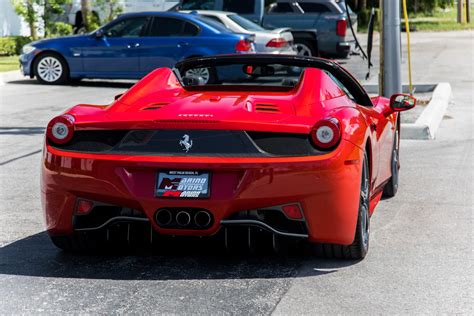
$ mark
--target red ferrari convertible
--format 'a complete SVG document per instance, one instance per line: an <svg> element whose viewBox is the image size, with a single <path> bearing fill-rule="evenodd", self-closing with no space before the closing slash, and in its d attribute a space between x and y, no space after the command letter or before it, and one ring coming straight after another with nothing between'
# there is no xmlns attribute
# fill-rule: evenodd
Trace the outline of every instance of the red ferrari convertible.
<svg viewBox="0 0 474 316"><path fill-rule="evenodd" d="M398 192L400 113L415 106L415 98L397 93L390 99L369 96L360 84L338 64L324 59L292 56L239 55L196 58L178 63L174 69L161 68L152 72L109 105L79 104L48 123L43 155L41 191L48 232L54 244L65 250L79 250L100 245L106 247L114 238L130 241L138 235L152 241L165 235L204 236L223 235L224 243L234 240L232 232L245 231L240 241L251 246L256 235L267 232L276 248L287 238L304 239L319 246L325 256L350 259L364 258L369 248L370 217L382 195L393 196Z"/></svg>

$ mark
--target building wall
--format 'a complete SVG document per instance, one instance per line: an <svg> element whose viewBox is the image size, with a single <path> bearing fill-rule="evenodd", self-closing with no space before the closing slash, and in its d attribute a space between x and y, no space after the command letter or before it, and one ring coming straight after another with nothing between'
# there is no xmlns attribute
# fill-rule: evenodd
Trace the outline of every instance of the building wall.
<svg viewBox="0 0 474 316"><path fill-rule="evenodd" d="M14 8L11 0L0 0L0 36L7 36L18 35L29 36L29 30L27 24L14 12Z"/></svg>

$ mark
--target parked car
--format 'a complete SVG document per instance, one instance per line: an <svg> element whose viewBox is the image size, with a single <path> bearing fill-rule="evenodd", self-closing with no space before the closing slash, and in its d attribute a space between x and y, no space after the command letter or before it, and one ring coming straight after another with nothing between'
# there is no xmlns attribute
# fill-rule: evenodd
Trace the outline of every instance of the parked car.
<svg viewBox="0 0 474 316"><path fill-rule="evenodd" d="M399 157L400 113L416 106L412 96L397 94L389 98L370 97L361 85L337 63L317 58L296 56L247 54L194 58L178 63L174 69L162 68L155 70L108 106L78 105L51 120L47 126L41 173L41 192L48 233L56 246L65 250L109 249L121 241L133 246L156 241L166 244L168 238L183 236L199 238L222 234L222 242L229 248L246 245L255 250L264 242L278 250L292 240L312 243L327 256L354 260L364 258L369 248L370 218L382 196L392 197L397 193L400 163ZM192 78L186 80L189 70L215 68L216 80L209 84L200 84Z"/></svg>
<svg viewBox="0 0 474 316"><path fill-rule="evenodd" d="M268 6L267 11L265 11L265 0L181 0L178 8L184 10L201 10L199 9L229 11L234 12L255 22L267 29L286 27L296 30L316 30L318 47L321 54L343 57L347 57L352 49L354 41L352 34L348 29L348 16L346 12L344 0L277 0ZM349 9L349 14L355 30L357 30L357 15ZM310 52L313 48L309 45L306 45Z"/></svg>
<svg viewBox="0 0 474 316"><path fill-rule="evenodd" d="M144 12L123 15L92 33L84 35L42 40L34 42L23 47L23 53L20 58L23 75L37 78L41 83L52 84L64 83L71 78L114 78L137 79L142 77L157 67L172 67L176 62L192 57L223 54L254 52L253 35L234 33L220 24L201 16L170 12ZM209 74L203 76L209 78Z"/></svg>
<svg viewBox="0 0 474 316"><path fill-rule="evenodd" d="M255 34L255 46L257 53L283 54L292 55L296 55L297 51L293 46L293 36L288 28L281 28L273 30L268 30L253 22L237 14L231 12L219 11L200 10L196 11L181 11L187 13L194 12L200 15L213 20L221 24L232 31L238 33Z"/></svg>

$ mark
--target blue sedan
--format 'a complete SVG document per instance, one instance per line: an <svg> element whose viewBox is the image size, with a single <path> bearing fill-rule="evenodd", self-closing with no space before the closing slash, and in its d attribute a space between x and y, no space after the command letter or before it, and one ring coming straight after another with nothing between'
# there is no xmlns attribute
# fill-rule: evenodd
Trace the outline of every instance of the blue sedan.
<svg viewBox="0 0 474 316"><path fill-rule="evenodd" d="M255 51L252 35L234 33L214 21L197 15L169 12L141 12L122 15L108 24L90 34L84 35L41 40L29 44L23 47L23 52L20 58L23 74L46 84L63 84L69 79L92 78L127 79L139 79L154 69L160 67L172 67L176 62L193 57L222 54L243 53L250 53ZM207 69L201 69L200 73L196 75L207 81L211 75Z"/></svg>

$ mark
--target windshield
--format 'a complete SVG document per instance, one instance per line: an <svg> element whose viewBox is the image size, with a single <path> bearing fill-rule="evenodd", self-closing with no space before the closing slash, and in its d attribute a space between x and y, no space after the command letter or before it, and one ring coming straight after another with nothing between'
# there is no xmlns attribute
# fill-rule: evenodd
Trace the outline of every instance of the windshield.
<svg viewBox="0 0 474 316"><path fill-rule="evenodd" d="M346 6L344 1L341 1L337 3L342 11L344 12L342 13L346 13ZM347 8L349 9L349 14L353 14L353 12L350 6L348 4Z"/></svg>
<svg viewBox="0 0 474 316"><path fill-rule="evenodd" d="M231 14L226 16L228 17L228 18L243 28L249 31L265 31L265 29L257 24L239 15L235 14Z"/></svg>
<svg viewBox="0 0 474 316"><path fill-rule="evenodd" d="M214 10L215 2L215 0L182 0L181 2L180 9L183 10Z"/></svg>
<svg viewBox="0 0 474 316"><path fill-rule="evenodd" d="M223 25L211 19L201 15L194 15L195 18L200 21L210 26L216 30L222 33L233 33Z"/></svg>

